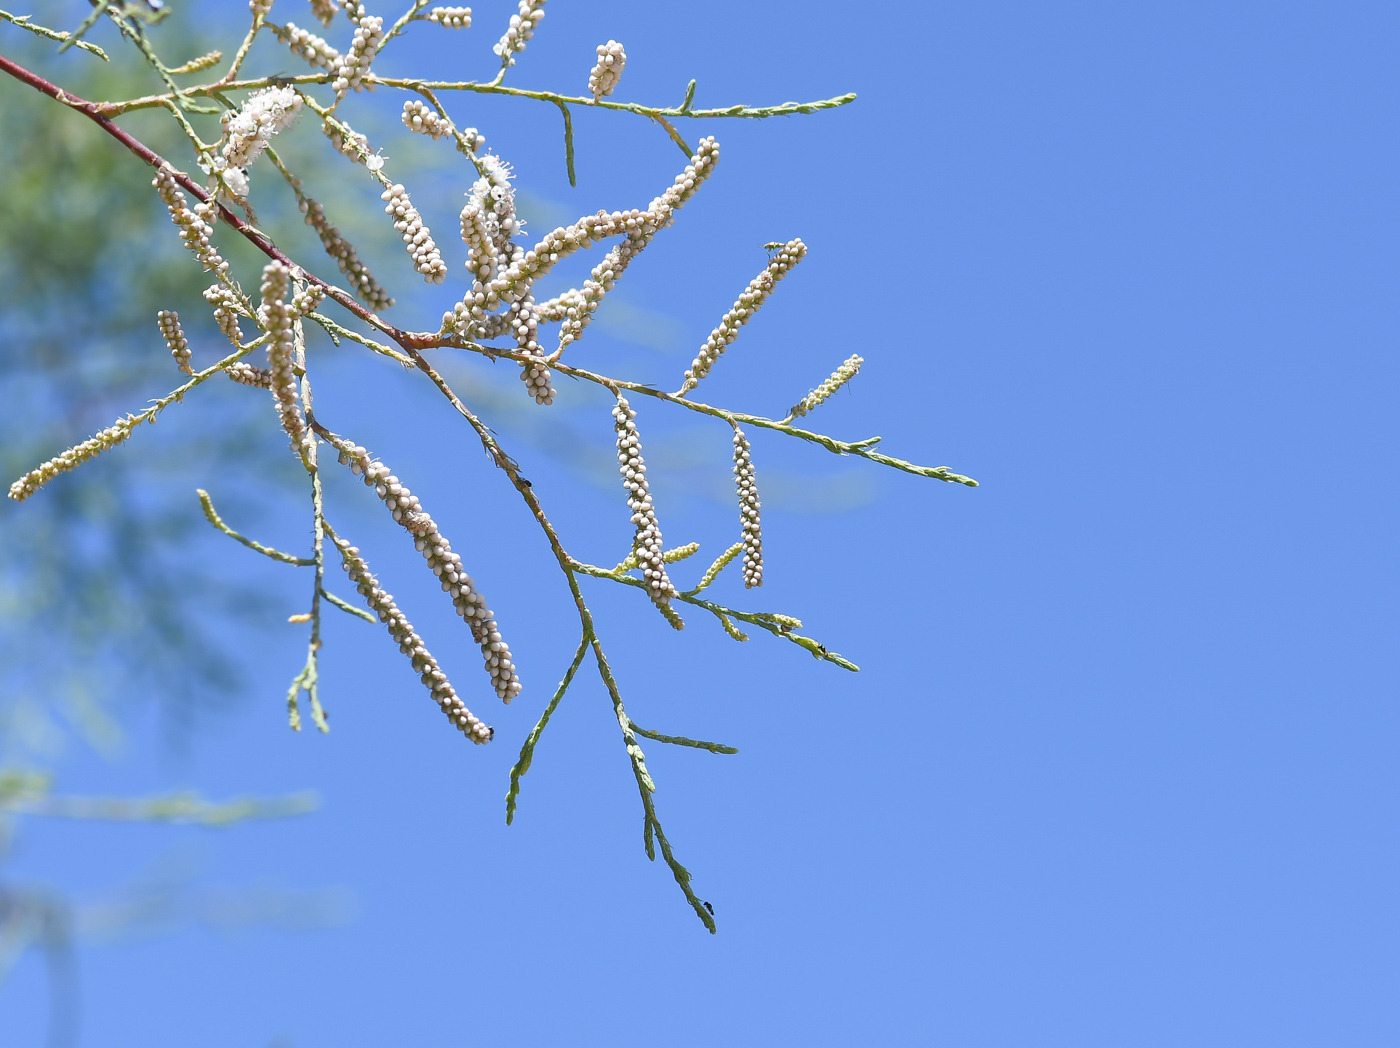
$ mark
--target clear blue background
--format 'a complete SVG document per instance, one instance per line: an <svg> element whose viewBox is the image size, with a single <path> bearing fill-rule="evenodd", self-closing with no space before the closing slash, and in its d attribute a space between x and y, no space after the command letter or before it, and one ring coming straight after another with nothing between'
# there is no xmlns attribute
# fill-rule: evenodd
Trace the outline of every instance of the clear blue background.
<svg viewBox="0 0 1400 1048"><path fill-rule="evenodd" d="M510 709L490 707L469 646L390 522L346 477L332 478L332 519L357 540L498 737L478 750L447 730L378 628L331 620L322 684L335 732L288 733L281 700L305 641L297 626L242 637L254 687L173 752L154 717L116 763L73 760L64 787L123 794L192 785L213 796L319 787L326 806L312 817L227 831L28 824L15 870L84 895L142 875L161 850L206 867L202 883L307 893L308 931L193 929L80 953L86 1045L921 1044L957 1046L1390 1045L1397 1043L1396 378L1397 8L1365 3L1060 4L556 3L508 82L581 92L594 44L615 36L629 52L618 99L675 104L696 75L698 107L860 94L842 111L757 123L682 124L688 139L715 133L725 150L716 176L638 262L573 357L580 365L673 385L717 317L763 263L762 243L801 235L812 251L705 383L708 401L777 414L853 351L868 361L858 380L812 418L814 427L979 478L975 491L894 473L755 433L769 570L758 596L721 584L736 605L788 611L863 669L852 676L764 635L739 647L698 616L677 636L629 591L585 581L632 713L647 728L737 744L734 758L648 744L661 819L721 926L706 935L664 868L643 858L639 802L604 691L586 669L540 744L513 828L502 821L506 773L577 642L566 593L527 517L446 406L393 366L326 348L313 358L324 420L382 454L444 523L506 627L528 689ZM679 168L679 152L644 119L576 110L579 188L566 185L557 109L538 103L468 98L447 105L514 165L540 231L596 207L644 206ZM528 411L510 368L450 359L443 368L488 411L579 557L612 564L628 542L620 492L600 474L612 436L605 400L562 379L556 407ZM642 406L666 539L720 551L737 531L725 494L727 429ZM455 216L466 184L446 149L390 135L377 135L460 275ZM417 25L386 68L485 77L509 4L484 1L466 34ZM33 956L0 995L6 1044L40 1043L45 976ZM304 585L289 570L215 542L201 549L299 611ZM299 504L237 524L280 546L304 541ZM390 314L404 326L434 327L452 284ZM444 169L417 190L407 160L432 153ZM279 0L277 14L310 25L305 5ZM199 413L165 416L197 433Z"/></svg>

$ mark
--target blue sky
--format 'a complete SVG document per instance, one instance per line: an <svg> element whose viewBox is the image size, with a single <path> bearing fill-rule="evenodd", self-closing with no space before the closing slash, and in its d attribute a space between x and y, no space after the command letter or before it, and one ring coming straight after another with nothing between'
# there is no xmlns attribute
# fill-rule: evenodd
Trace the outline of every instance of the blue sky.
<svg viewBox="0 0 1400 1048"><path fill-rule="evenodd" d="M153 720L115 762L74 758L62 781L71 790L132 793L189 786L213 796L319 788L325 807L312 817L222 832L28 823L14 869L83 895L183 867L208 891L262 884L281 928L193 929L81 952L85 1045L831 1044L878 1043L961 1046L1378 1045L1396 1043L1396 831L1396 156L1395 8L1378 4L931 4L890 8L784 3L667 6L556 2L508 82L578 92L597 42L619 38L630 56L617 99L674 104L697 76L697 106L860 95L836 113L681 127L722 141L719 172L632 269L576 353L579 366L674 384L707 332L764 260L763 242L802 236L811 252L705 383L709 402L777 414L854 351L867 359L859 379L811 418L815 428L979 478L980 489L945 486L754 434L768 569L759 599L722 584L736 604L786 611L863 669L851 675L765 636L738 646L698 617L677 636L631 593L585 584L633 716L648 729L733 743L736 757L648 745L661 819L720 924L706 935L662 866L645 861L635 789L602 686L584 673L541 742L512 828L502 821L506 773L577 643L566 595L528 521L443 404L392 366L322 349L321 417L384 456L444 524L507 628L528 690L509 709L489 708L498 739L477 750L445 728L384 636L352 619L330 622L322 686L335 729L329 737L287 732L281 702L305 641L297 626L242 637L252 683L238 705L172 755ZM557 109L489 98L448 104L514 166L541 229L598 207L644 206L678 170L679 151L642 118L577 112L578 189L565 180ZM612 436L604 398L566 383L554 408L529 408L512 373L477 361L445 360L444 371L485 406L579 557L612 564L628 542L621 493L599 478ZM643 410L667 540L701 542L703 561L733 540L725 428ZM440 656L471 674L473 655L399 536L346 478L329 503ZM481 77L510 4L481 3L467 33L416 27L394 66ZM465 184L443 146L420 203L453 270L449 285L398 309L397 322L433 328L461 269L454 220ZM0 995L0 1020L39 1044L43 969L32 957ZM300 611L301 579L212 543L208 549ZM293 505L246 529L290 547L304 527ZM428 147L394 138L383 118L385 153L415 159Z"/></svg>

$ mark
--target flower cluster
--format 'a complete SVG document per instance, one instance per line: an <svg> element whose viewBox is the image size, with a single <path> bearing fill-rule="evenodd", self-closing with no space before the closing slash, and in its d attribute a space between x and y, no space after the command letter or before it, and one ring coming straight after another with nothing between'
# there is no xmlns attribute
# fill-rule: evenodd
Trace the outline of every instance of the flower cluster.
<svg viewBox="0 0 1400 1048"><path fill-rule="evenodd" d="M41 464L14 482L9 489L8 498L17 501L23 501L32 495L41 487L60 473L70 471L90 460L103 451L119 445L127 439L140 419L129 415L89 439L67 450L58 456Z"/></svg>
<svg viewBox="0 0 1400 1048"><path fill-rule="evenodd" d="M446 278L447 268L436 245L416 208L412 206L409 195L402 184L396 184L383 192L380 198L386 202L385 212L393 217L395 230L399 231L417 270L429 283L442 284Z"/></svg>
<svg viewBox="0 0 1400 1048"><path fill-rule="evenodd" d="M741 515L743 558L743 573L745 588L761 587L763 574L760 505L756 484L755 469L751 460L750 444L740 428L735 424L733 437L734 451L734 472Z"/></svg>
<svg viewBox="0 0 1400 1048"><path fill-rule="evenodd" d="M527 294L524 298L511 304L507 316L519 349L532 360L522 364L521 379L526 383L527 393L534 398L537 404L552 405L556 392L552 385L552 375L538 341L538 317L533 295Z"/></svg>
<svg viewBox="0 0 1400 1048"><path fill-rule="evenodd" d="M824 402L858 373L863 363L863 358L857 354L853 354L824 382L790 409L788 420L804 416Z"/></svg>
<svg viewBox="0 0 1400 1048"><path fill-rule="evenodd" d="M252 387L271 390L272 386L272 373L269 369L261 368L239 361L230 365L225 369L225 373L230 380Z"/></svg>
<svg viewBox="0 0 1400 1048"><path fill-rule="evenodd" d="M468 625L481 650L494 692L507 704L520 692L522 687L511 658L511 653L485 600L431 516L422 509L419 499L380 461L372 457L366 449L334 435L319 431L339 452L339 460L371 486L391 511L394 520L414 536L415 546L423 555L433 573L441 579L442 589L450 594L456 611Z"/></svg>
<svg viewBox="0 0 1400 1048"><path fill-rule="evenodd" d="M649 595L657 606L665 606L678 593L665 572L661 530L655 514L635 420L636 414L624 397L619 395L612 413L615 421L619 470L628 494L628 507L632 512L631 521L635 526L633 552L642 571Z"/></svg>
<svg viewBox="0 0 1400 1048"><path fill-rule="evenodd" d="M220 330L235 348L242 342L242 334L238 321L238 315L242 311L238 293L218 283L205 289L202 293L207 302L214 307L213 315Z"/></svg>
<svg viewBox="0 0 1400 1048"><path fill-rule="evenodd" d="M426 17L426 20L447 28L458 29L470 28L472 17L472 9L468 7L434 7Z"/></svg>
<svg viewBox="0 0 1400 1048"><path fill-rule="evenodd" d="M291 270L283 264L274 260L264 268L261 287L262 303L259 320L269 335L267 347L272 392L282 426L291 439L292 447L299 450L307 443L308 433L301 410L295 372L296 336L296 312L287 300L291 282Z"/></svg>
<svg viewBox="0 0 1400 1048"><path fill-rule="evenodd" d="M453 129L451 122L442 118L422 100L409 100L404 103L401 122L413 132L427 135L436 140L451 134Z"/></svg>
<svg viewBox="0 0 1400 1048"><path fill-rule="evenodd" d="M293 53L305 59L310 65L332 71L338 68L342 60L341 53L319 36L289 22L283 27L270 27L277 37L287 44Z"/></svg>
<svg viewBox="0 0 1400 1048"><path fill-rule="evenodd" d="M561 322L560 349L578 339L607 292L635 256L649 244L657 232L673 222L674 212L688 201L718 163L719 147L712 137L701 141L691 162L666 191L651 202L646 210L602 212L582 218L568 227L558 227L528 251L510 243L510 235L517 227L507 165L488 155L487 176L477 182L462 216L462 237L468 245L468 266L476 278L465 298L443 317L443 328L473 339L487 337L489 315L506 302L523 301L532 294L530 288L561 260L606 238L619 235L624 238L593 270L584 286L530 308L536 322Z"/></svg>
<svg viewBox="0 0 1400 1048"><path fill-rule="evenodd" d="M805 257L807 248L799 238L780 246L765 269L751 281L702 346L690 369L686 370L683 385L676 395L683 396L705 377L719 357L738 336L738 329L752 318L761 307L781 279Z"/></svg>
<svg viewBox="0 0 1400 1048"><path fill-rule="evenodd" d="M265 18L270 11L274 0L250 0L249 5L250 10L255 17L261 18Z"/></svg>
<svg viewBox="0 0 1400 1048"><path fill-rule="evenodd" d="M383 19L377 16L370 16L361 14L348 51L342 56L336 70L336 80L331 84L339 100L351 89L358 91L369 85L363 84L363 77L368 74L375 55L384 38ZM363 13L363 5L358 8Z"/></svg>
<svg viewBox="0 0 1400 1048"><path fill-rule="evenodd" d="M291 303L293 314L298 317L310 315L324 299L326 295L325 289L319 285L308 283L296 290Z"/></svg>
<svg viewBox="0 0 1400 1048"><path fill-rule="evenodd" d="M330 26L338 9L335 0L310 0L310 4L314 16L325 26Z"/></svg>
<svg viewBox="0 0 1400 1048"><path fill-rule="evenodd" d="M474 155L485 147L486 139L476 127L469 127L458 133L458 139L460 147L467 152Z"/></svg>
<svg viewBox="0 0 1400 1048"><path fill-rule="evenodd" d="M495 732L473 715L458 696L434 657L430 654L406 617L396 606L391 595L382 589L355 547L342 537L334 540L347 574L382 622L388 626L391 636L402 652L410 657L413 667L451 722L474 743L482 744L490 741Z"/></svg>
<svg viewBox="0 0 1400 1048"><path fill-rule="evenodd" d="M356 162L363 162L363 157L371 153L367 136L356 132L342 121L327 120L322 123L322 130L337 151Z"/></svg>
<svg viewBox="0 0 1400 1048"><path fill-rule="evenodd" d="M301 95L292 87L270 87L253 93L236 113L226 112L223 116L223 135L221 152L214 162L214 167L237 198L244 199L247 195L246 170L266 149L272 137L289 126L304 104Z"/></svg>
<svg viewBox="0 0 1400 1048"><path fill-rule="evenodd" d="M502 58L505 65L514 65L515 61L513 55L525 49L527 41L532 37L535 29L544 17L543 9L545 0L519 0L518 14L511 16L509 26L497 44L493 45L493 52Z"/></svg>
<svg viewBox="0 0 1400 1048"><path fill-rule="evenodd" d="M341 272L348 278L355 295L376 311L391 307L395 301L376 281L353 247L328 220L320 203L308 197L303 197L299 205L306 217L304 222L316 231L327 254L335 260Z"/></svg>
<svg viewBox="0 0 1400 1048"><path fill-rule="evenodd" d="M626 56L623 45L614 40L609 40L606 44L598 45L596 49L598 59L589 76L588 83L588 91L593 97L594 104L611 94L619 81L626 62Z"/></svg>
<svg viewBox="0 0 1400 1048"><path fill-rule="evenodd" d="M186 199L175 178L173 170L167 165L158 169L152 183L168 209L172 220L179 228L179 237L195 255L208 271L216 272L223 279L230 266L219 254L211 242L213 228L210 219L217 217L217 210L209 203L200 203L193 209L186 207Z"/></svg>
<svg viewBox="0 0 1400 1048"><path fill-rule="evenodd" d="M158 314L158 326L179 370L186 374L194 374L190 364L191 352L188 341L183 332L178 313L174 311L160 310Z"/></svg>

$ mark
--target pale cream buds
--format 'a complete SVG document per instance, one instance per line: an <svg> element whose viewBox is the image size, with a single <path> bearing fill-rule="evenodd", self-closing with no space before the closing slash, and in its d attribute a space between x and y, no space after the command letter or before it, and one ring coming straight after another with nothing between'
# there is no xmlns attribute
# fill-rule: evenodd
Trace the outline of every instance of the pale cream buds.
<svg viewBox="0 0 1400 1048"><path fill-rule="evenodd" d="M677 394L682 396L697 385L709 372L719 357L738 336L739 328L748 323L761 307L781 279L805 257L807 248L800 239L795 239L778 248L765 270L752 280L702 346L690 369L686 371L683 385Z"/></svg>
<svg viewBox="0 0 1400 1048"><path fill-rule="evenodd" d="M620 473L628 496L628 505L635 530L632 551L652 601L659 606L667 605L677 593L666 572L661 530L654 509L635 419L636 413L620 393L613 411ZM679 619L668 616L673 625L680 629Z"/></svg>
<svg viewBox="0 0 1400 1048"><path fill-rule="evenodd" d="M300 95L293 87L269 87L253 93L236 112L226 112L222 118L224 131L222 148L220 154L223 166L217 168L221 173L232 169L245 170L258 159L273 137L290 125L304 104ZM246 186L238 196L246 196Z"/></svg>
<svg viewBox="0 0 1400 1048"><path fill-rule="evenodd" d="M262 302L260 320L268 335L267 350L272 393L281 423L290 438L292 447L300 452L308 440L308 432L301 408L295 370L296 338L296 313L288 299L291 285L291 270L282 263L273 261L264 268L261 288Z"/></svg>
<svg viewBox="0 0 1400 1048"><path fill-rule="evenodd" d="M537 340L538 317L536 313L533 296L527 293L524 298L511 304L508 314L511 330L521 351L533 358L522 365L521 379L526 383L527 392L539 404L546 405L554 403L555 391L552 385L552 376Z"/></svg>
<svg viewBox="0 0 1400 1048"><path fill-rule="evenodd" d="M427 135L436 140L452 133L453 129L451 122L443 118L424 102L420 98L403 103L402 121L409 130L417 133Z"/></svg>
<svg viewBox="0 0 1400 1048"><path fill-rule="evenodd" d="M299 206L306 216L304 221L316 231L328 256L335 260L340 270L348 279L355 295L376 312L394 305L394 300L376 281L353 247L328 220L321 204L310 197L303 197Z"/></svg>
<svg viewBox="0 0 1400 1048"><path fill-rule="evenodd" d="M272 386L272 373L270 369L260 368L238 360L223 370L228 378L232 381L252 387L270 390Z"/></svg>
<svg viewBox="0 0 1400 1048"><path fill-rule="evenodd" d="M804 416L819 406L855 376L859 371L863 363L863 358L854 353L823 383L791 408L788 416L789 420Z"/></svg>
<svg viewBox="0 0 1400 1048"><path fill-rule="evenodd" d="M760 505L756 484L756 474L751 458L750 444L738 426L734 425L734 472L741 517L743 556L743 575L745 588L754 588L762 585L763 574Z"/></svg>
<svg viewBox="0 0 1400 1048"><path fill-rule="evenodd" d="M383 18L376 16L362 15L359 19L349 50L343 55L335 71L337 76L332 85L338 100L352 89L356 91L373 86L364 84L363 79L370 71L371 64L384 37Z"/></svg>
<svg viewBox="0 0 1400 1048"><path fill-rule="evenodd" d="M116 446L128 438L140 420L133 416L127 416L85 441L67 450L60 455L43 463L13 483L7 496L14 501L23 501L32 495L41 487L60 473L70 471L95 457L101 452Z"/></svg>
<svg viewBox="0 0 1400 1048"><path fill-rule="evenodd" d="M444 27L454 29L464 29L470 27L472 19L472 9L468 7L435 7L425 16L426 20Z"/></svg>
<svg viewBox="0 0 1400 1048"><path fill-rule="evenodd" d="M543 9L545 0L519 0L518 14L511 16L508 28L497 44L493 45L493 52L502 58L506 65L515 65L513 55L525 49L527 41L532 37L535 30L544 17Z"/></svg>
<svg viewBox="0 0 1400 1048"><path fill-rule="evenodd" d="M595 104L604 97L612 94L619 80L626 62L626 56L623 45L614 40L610 40L605 44L598 45L596 49L597 61L588 78L588 90Z"/></svg>
<svg viewBox="0 0 1400 1048"><path fill-rule="evenodd" d="M190 364L191 352L187 338L184 334L177 311L160 310L157 315L159 329L176 363L178 370L187 375L192 375L193 371Z"/></svg>
<svg viewBox="0 0 1400 1048"><path fill-rule="evenodd" d="M419 499L381 462L370 455L366 449L322 430L324 438L339 451L339 459L370 486L391 512L393 519L414 536L415 546L441 581L442 589L450 595L455 609L468 625L481 650L494 692L508 704L522 689L509 649L489 608L448 541L432 518L421 506Z"/></svg>
<svg viewBox="0 0 1400 1048"><path fill-rule="evenodd" d="M310 5L314 16L325 26L330 26L339 8L334 0L310 0Z"/></svg>
<svg viewBox="0 0 1400 1048"><path fill-rule="evenodd" d="M397 607L391 595L382 589L360 554L359 549L338 536L334 541L348 576L382 622L388 627L390 634L402 653L408 656L420 679L451 723L474 743L482 744L490 741L495 732L472 714L459 697L434 657L428 651L408 620Z"/></svg>
<svg viewBox="0 0 1400 1048"><path fill-rule="evenodd" d="M594 268L583 288L572 290L538 306L538 318L548 322L561 321L560 349L579 338L603 298L634 257L649 244L658 231L670 224L676 210L689 200L718 163L719 147L713 138L702 139L691 162L645 210L603 212L583 217L568 227L558 227L528 251L513 246L508 257L491 223L513 216L513 196L509 193L508 168L498 162L488 170L488 177L479 180L462 215L463 237L470 247L468 265L477 281L451 314L444 315L444 329L452 329L466 337L479 337L485 318L503 302L511 302L527 294L531 285L550 271L559 261L604 239L619 235L624 238ZM495 258L486 248L495 247ZM519 227L512 217L511 229Z"/></svg>
<svg viewBox="0 0 1400 1048"><path fill-rule="evenodd" d="M403 185L397 184L381 193L381 199L386 201L385 212L393 217L394 228L399 231L417 270L429 283L442 284L446 278L447 268L436 245L416 208L412 205L408 194Z"/></svg>
<svg viewBox="0 0 1400 1048"><path fill-rule="evenodd" d="M202 293L207 302L214 307L213 315L220 330L235 348L242 343L242 334L238 321L240 310L239 295L231 289L218 283L205 289Z"/></svg>
<svg viewBox="0 0 1400 1048"><path fill-rule="evenodd" d="M170 68L167 72L180 75L203 71L216 65L223 59L223 51L214 50L183 63L179 67Z"/></svg>
<svg viewBox="0 0 1400 1048"><path fill-rule="evenodd" d="M288 22L284 27L270 27L278 38L287 44L293 53L305 59L311 66L333 71L339 67L342 61L341 53L319 36Z"/></svg>
<svg viewBox="0 0 1400 1048"><path fill-rule="evenodd" d="M212 244L213 225L210 219L216 218L217 210L211 204L200 203L193 209L186 207L186 199L175 178L173 171L167 165L158 169L152 183L168 209L172 220L180 230L179 237L207 270L217 273L221 278L227 273L229 265L219 254Z"/></svg>
<svg viewBox="0 0 1400 1048"><path fill-rule="evenodd" d="M367 157L372 155L367 136L356 132L342 121L336 120L325 120L322 125L322 131L331 142L334 148L343 155L359 163L364 163Z"/></svg>

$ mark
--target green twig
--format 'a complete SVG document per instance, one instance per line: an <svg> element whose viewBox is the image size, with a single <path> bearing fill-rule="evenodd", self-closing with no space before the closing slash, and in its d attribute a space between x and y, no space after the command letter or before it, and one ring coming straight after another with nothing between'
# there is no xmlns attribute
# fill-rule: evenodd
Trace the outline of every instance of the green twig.
<svg viewBox="0 0 1400 1048"><path fill-rule="evenodd" d="M572 121L570 111L567 105L562 101L557 103L562 114L564 123L564 138L567 173L571 187L576 187L575 162Z"/></svg>
<svg viewBox="0 0 1400 1048"><path fill-rule="evenodd" d="M225 523L215 509L207 491L203 489L196 489L205 515L215 528L249 548L272 559L299 566L310 566L316 563L315 559L298 557L263 545L236 532Z"/></svg>
<svg viewBox="0 0 1400 1048"><path fill-rule="evenodd" d="M669 736L647 730L631 722L632 730L638 734L663 743L701 749L718 754L736 754L740 751L736 748L717 743L690 739L685 737Z"/></svg>
<svg viewBox="0 0 1400 1048"><path fill-rule="evenodd" d="M320 589L321 596L334 606L345 612L369 622L374 623L378 621L375 617L366 611L352 605L325 589Z"/></svg>
<svg viewBox="0 0 1400 1048"><path fill-rule="evenodd" d="M673 125L664 117L658 114L652 114L651 118L658 123L665 129L672 141L676 143L687 160L693 159L694 153Z"/></svg>
<svg viewBox="0 0 1400 1048"><path fill-rule="evenodd" d="M0 18L28 31L48 39L65 42L60 51L69 46L74 46L94 54L104 61L111 61L102 48L74 38L69 32L50 29L30 22L31 15L16 16L0 9ZM92 17L93 23L100 15L101 11L97 10Z"/></svg>
<svg viewBox="0 0 1400 1048"><path fill-rule="evenodd" d="M528 771L532 763L535 746L571 683L588 649L589 638L585 636L581 641L573 661L547 707L525 741L518 759L510 772L510 785L506 799L506 821L508 825L512 824L520 788L520 780Z"/></svg>

